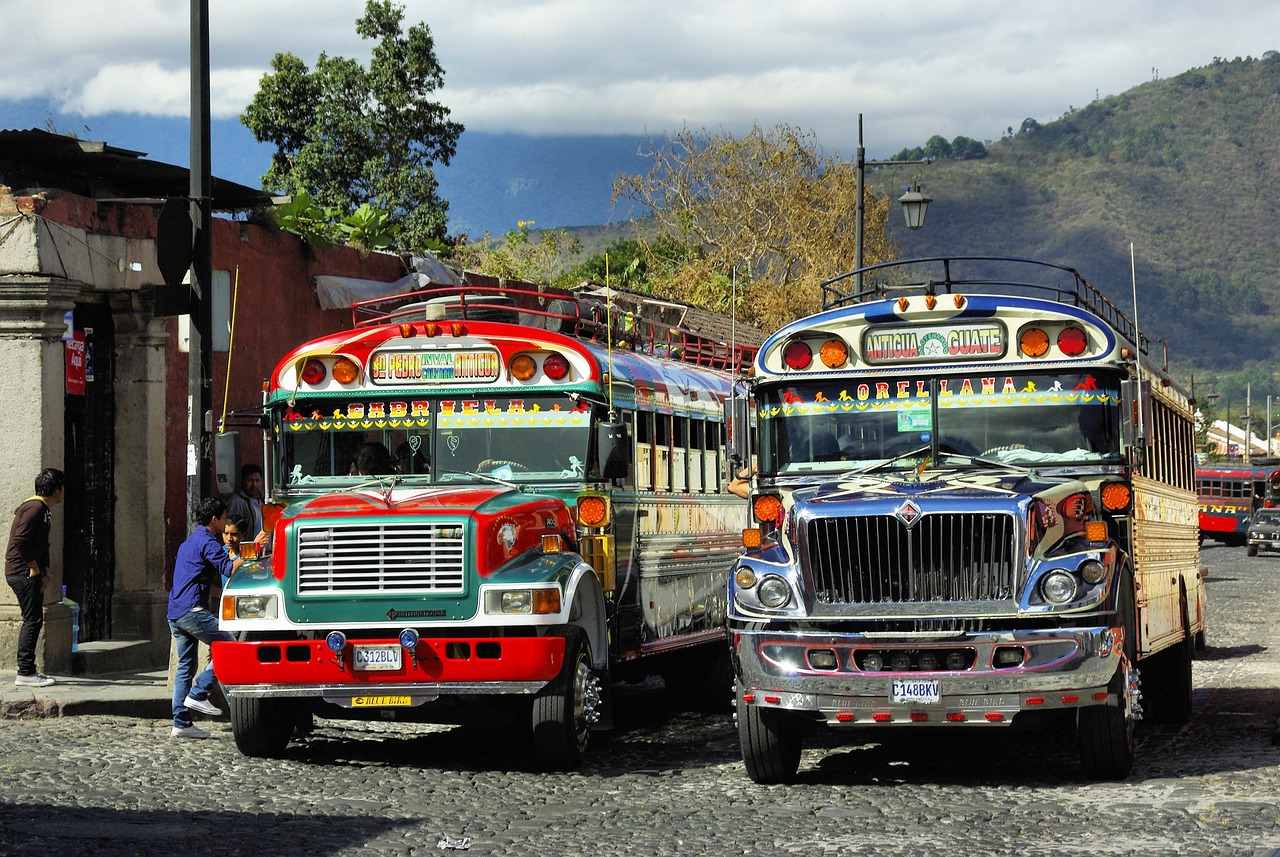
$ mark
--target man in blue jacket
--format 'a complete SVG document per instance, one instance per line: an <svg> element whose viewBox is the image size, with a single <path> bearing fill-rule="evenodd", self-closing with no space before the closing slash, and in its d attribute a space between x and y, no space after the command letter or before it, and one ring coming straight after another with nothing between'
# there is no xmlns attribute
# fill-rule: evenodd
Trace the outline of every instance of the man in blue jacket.
<svg viewBox="0 0 1280 857"><path fill-rule="evenodd" d="M220 630L217 617L207 609L210 589L219 586L224 575L228 576L243 563L243 558L231 558L224 549L221 536L227 522L226 504L216 498L203 498L195 509L196 528L178 549L166 615L176 646L178 662L174 678L172 738L207 738L210 734L192 723L191 710L217 717L223 713L208 697L216 681L211 664L196 677L199 660L199 643L232 640L234 636Z"/></svg>

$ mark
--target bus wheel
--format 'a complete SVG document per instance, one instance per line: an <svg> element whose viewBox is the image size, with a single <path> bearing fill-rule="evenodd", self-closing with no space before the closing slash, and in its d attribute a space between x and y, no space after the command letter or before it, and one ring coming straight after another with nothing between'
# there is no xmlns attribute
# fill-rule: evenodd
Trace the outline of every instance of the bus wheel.
<svg viewBox="0 0 1280 857"><path fill-rule="evenodd" d="M602 709L602 682L593 670L590 644L581 629L571 628L566 639L565 658L560 674L540 691L534 699L532 717L534 752L543 766L553 770L570 770L577 766L588 746L591 727L599 720Z"/></svg>
<svg viewBox="0 0 1280 857"><path fill-rule="evenodd" d="M1135 756L1135 723L1142 710L1137 705L1138 674L1132 664L1126 663L1117 672L1111 684L1119 700L1118 704L1109 704L1079 708L1077 718L1077 732L1081 764L1087 775L1096 779L1116 780L1125 778L1131 771Z"/></svg>
<svg viewBox="0 0 1280 857"><path fill-rule="evenodd" d="M235 743L244 756L268 758L279 756L287 746L298 722L298 701L290 699L231 696L228 701Z"/></svg>
<svg viewBox="0 0 1280 857"><path fill-rule="evenodd" d="M1194 651L1194 638L1184 632L1183 641L1143 661L1143 681L1144 697L1150 704L1150 720L1155 723L1178 724L1186 723L1192 715L1192 663Z"/></svg>
<svg viewBox="0 0 1280 857"><path fill-rule="evenodd" d="M742 757L749 777L756 783L773 784L791 782L797 773L803 744L803 723L791 712L745 704L740 699L737 703L737 718Z"/></svg>

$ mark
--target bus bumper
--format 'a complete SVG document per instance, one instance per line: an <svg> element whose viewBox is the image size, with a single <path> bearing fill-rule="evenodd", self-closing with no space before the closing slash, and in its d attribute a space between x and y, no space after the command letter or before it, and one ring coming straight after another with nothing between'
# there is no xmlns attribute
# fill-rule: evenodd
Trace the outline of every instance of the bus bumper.
<svg viewBox="0 0 1280 857"><path fill-rule="evenodd" d="M215 673L227 696L264 697L316 697L347 707L364 698L411 697L415 704L447 695L474 694L534 694L560 673L564 658L564 637L550 636L522 638L422 638L412 651L401 649L398 668L355 669L352 643L339 652L330 651L323 640L213 642L212 656ZM357 640L358 645L390 650L401 647L396 639Z"/></svg>
<svg viewBox="0 0 1280 857"><path fill-rule="evenodd" d="M1122 663L1123 630L1105 627L998 633L969 634L943 640L924 641L816 632L779 632L757 627L732 630L740 702L745 704L804 712L831 725L942 725L955 724L1008 725L1018 713L1118 703L1111 681ZM922 669L922 656L944 666L950 654L966 663L963 669ZM884 666L874 672L863 666L873 652ZM892 668L896 655L900 662L897 671ZM907 670L901 660L911 661Z"/></svg>

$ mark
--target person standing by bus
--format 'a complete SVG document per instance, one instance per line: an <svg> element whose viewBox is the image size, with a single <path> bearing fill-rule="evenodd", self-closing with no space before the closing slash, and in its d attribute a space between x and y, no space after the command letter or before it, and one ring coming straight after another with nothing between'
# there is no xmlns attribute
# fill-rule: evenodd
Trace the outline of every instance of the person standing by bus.
<svg viewBox="0 0 1280 857"><path fill-rule="evenodd" d="M221 576L228 576L244 562L243 558L232 559L225 550L221 538L227 523L226 505L218 498L203 498L195 509L196 527L178 549L166 615L177 650L177 665L174 677L172 738L207 738L209 733L192 724L191 710L217 717L223 712L208 698L216 681L211 664L197 676L200 643L234 640L233 635L220 630L217 616L207 609L210 589L219 585Z"/></svg>
<svg viewBox="0 0 1280 857"><path fill-rule="evenodd" d="M39 473L34 482L35 494L21 503L15 511L5 558L5 571L8 584L14 590L23 619L17 645L17 686L44 687L55 683L54 679L36 672L36 644L43 625L43 593L50 579L50 559L49 536L51 528L51 509L63 501L65 490L65 476L59 469L47 468Z"/></svg>

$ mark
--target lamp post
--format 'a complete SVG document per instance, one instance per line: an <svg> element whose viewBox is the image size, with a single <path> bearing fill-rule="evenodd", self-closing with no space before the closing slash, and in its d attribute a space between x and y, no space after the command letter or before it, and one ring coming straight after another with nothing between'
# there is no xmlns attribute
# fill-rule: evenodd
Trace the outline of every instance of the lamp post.
<svg viewBox="0 0 1280 857"><path fill-rule="evenodd" d="M856 150L855 251L855 291L861 293L862 287L864 217L864 179L866 166L893 166L931 163L930 159L912 160L866 160L863 142L863 131L862 114L858 113L858 145ZM920 192L919 184L915 184L897 200L903 207L907 228L914 230L923 226L928 206L932 199Z"/></svg>

